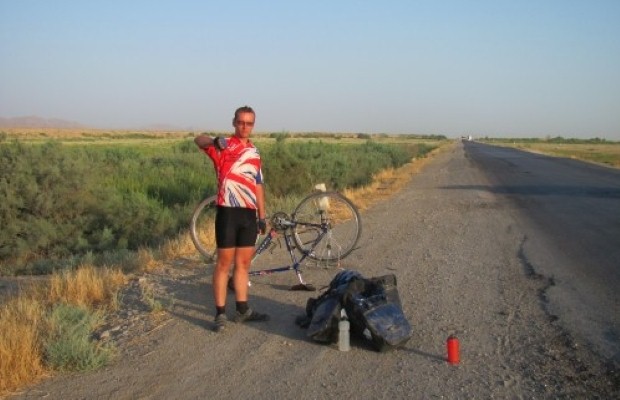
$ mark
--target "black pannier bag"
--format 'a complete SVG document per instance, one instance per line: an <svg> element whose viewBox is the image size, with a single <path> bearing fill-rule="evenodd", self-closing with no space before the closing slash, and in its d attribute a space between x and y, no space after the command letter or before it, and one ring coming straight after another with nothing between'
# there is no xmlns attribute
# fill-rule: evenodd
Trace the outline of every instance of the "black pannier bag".
<svg viewBox="0 0 620 400"><path fill-rule="evenodd" d="M331 294L323 298L319 298L312 302L310 298L307 307L311 307L311 318L308 327L307 335L314 340L321 342L335 342L338 337L338 321L339 323L342 308L339 296L335 294Z"/></svg>
<svg viewBox="0 0 620 400"><path fill-rule="evenodd" d="M411 327L403 312L396 285L396 278L393 274L367 279L357 272L349 270L345 270L338 273L331 282L327 291L317 298L309 298L306 307L306 315L297 319L297 323L301 326L308 329L307 335L314 340L321 342L336 342L338 334L338 322L340 318L341 309L344 308L351 325L351 331L353 335L364 338L378 351L386 351L405 344L411 336Z"/></svg>
<svg viewBox="0 0 620 400"><path fill-rule="evenodd" d="M404 345L410 338L412 334L412 329L402 309L401 303L397 288L396 275L390 274L384 276L353 281L349 284L342 303L351 324L352 331L360 334L364 339L369 341L376 350L382 352Z"/></svg>
<svg viewBox="0 0 620 400"><path fill-rule="evenodd" d="M332 280L326 291L322 295L317 298L312 298L308 299L306 307L306 316L297 321L300 326L308 328L307 335L314 340L321 342L336 342L338 335L338 323L341 317L342 299L346 289L351 281L357 279L362 279L362 275L355 271L345 270L338 273Z"/></svg>

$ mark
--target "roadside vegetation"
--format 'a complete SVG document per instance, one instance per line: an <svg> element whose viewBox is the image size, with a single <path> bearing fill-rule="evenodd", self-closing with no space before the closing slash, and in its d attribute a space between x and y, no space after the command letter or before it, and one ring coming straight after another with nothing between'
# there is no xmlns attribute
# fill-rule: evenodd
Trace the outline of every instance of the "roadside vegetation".
<svg viewBox="0 0 620 400"><path fill-rule="evenodd" d="M117 293L126 282L126 276L117 268L96 268L91 265L83 265L73 271L54 272L46 281L32 284L22 289L19 295L5 299L0 308L0 394L5 393L46 374L53 370L62 371L82 371L94 369L106 364L114 356L114 349L100 345L91 340L91 333L100 321L104 312L118 306Z"/></svg>
<svg viewBox="0 0 620 400"><path fill-rule="evenodd" d="M99 368L114 358L115 349L92 340L91 335L107 313L119 306L119 292L132 274L151 270L162 262L183 256L195 256L196 252L187 232L187 224L194 206L205 196L215 191L215 179L210 161L193 146L192 133L180 137L142 136L86 137L54 138L40 135L25 141L4 135L0 136L0 196L7 201L0 203L0 276L39 275L43 278L20 288L18 295L0 297L0 395L55 371L81 371ZM404 184L432 151L449 142L442 137L427 138L354 135L350 137L306 137L280 133L256 138L255 142L264 157L270 210L288 210L319 183L326 183L329 189L341 191L363 209L384 198ZM163 307L153 298L152 310L159 310Z"/></svg>
<svg viewBox="0 0 620 400"><path fill-rule="evenodd" d="M0 180L0 197L6 200L0 204L0 275L46 274L56 269L70 268L82 262L85 256L93 264L106 264L121 259L143 247L156 248L185 231L194 206L207 195L215 193L216 184L211 161L195 147L191 137L182 139L119 144L109 140L98 144L70 143L54 140L35 142L8 140L0 144L0 162L2 169ZM357 139L353 142L316 140L293 141L281 136L275 139L257 140L257 146L263 155L267 202L277 208L281 202L286 204L308 193L317 182L325 183L330 190L341 190L369 185L375 173L388 168L397 168L432 150L433 146L422 142L383 143L370 139Z"/></svg>
<svg viewBox="0 0 620 400"><path fill-rule="evenodd" d="M620 168L620 142L610 141L603 139L596 138L590 139L568 139L560 137L540 139L532 138L510 139L492 139L486 138L480 141L496 144L514 147L528 151L537 152L549 155L571 158L603 164L614 167Z"/></svg>

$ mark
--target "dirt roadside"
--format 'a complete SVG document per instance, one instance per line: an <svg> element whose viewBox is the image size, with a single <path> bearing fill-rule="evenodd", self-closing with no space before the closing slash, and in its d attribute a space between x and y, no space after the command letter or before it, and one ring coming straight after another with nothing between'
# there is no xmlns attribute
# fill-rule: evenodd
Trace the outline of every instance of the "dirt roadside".
<svg viewBox="0 0 620 400"><path fill-rule="evenodd" d="M214 334L210 277L205 275L196 260L179 260L132 283L124 298L127 306L101 334L119 343L119 357L114 364L98 372L54 376L9 398L118 399L220 398L259 399L285 398L308 399L353 398L367 399L398 398L620 398L620 385L610 366L558 325L553 316L545 313L544 292L551 283L534 273L519 257L524 237L514 220L518 215L514 207L491 193L473 190L444 190L449 186L485 186L484 176L465 159L461 145L439 155L398 194L362 214L364 229L359 249L344 261L342 267L358 270L367 277L396 273L403 307L415 334L403 349L381 354L353 340L351 352L339 352L336 348L311 342L294 322L296 316L303 312L307 299L319 293L288 291L295 280L293 272L255 278L251 292L252 306L273 316L269 323L235 326L221 334ZM135 296L141 285L151 285L162 302L171 301L170 311L153 321ZM456 332L461 342L461 364L455 368L444 361L446 337ZM305 279L319 287L328 283L337 270L309 267L305 271Z"/></svg>

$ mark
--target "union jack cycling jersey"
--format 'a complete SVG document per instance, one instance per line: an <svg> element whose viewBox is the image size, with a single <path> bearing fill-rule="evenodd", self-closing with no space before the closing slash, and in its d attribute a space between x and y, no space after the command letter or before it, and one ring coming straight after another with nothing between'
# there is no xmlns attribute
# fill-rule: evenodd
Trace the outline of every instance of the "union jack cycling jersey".
<svg viewBox="0 0 620 400"><path fill-rule="evenodd" d="M212 146L207 147L202 150L211 158L216 171L218 182L218 191L216 204L219 206L257 209L256 184L263 184L260 155L257 148L249 141L245 144L235 135L228 139L227 147L221 151Z"/></svg>

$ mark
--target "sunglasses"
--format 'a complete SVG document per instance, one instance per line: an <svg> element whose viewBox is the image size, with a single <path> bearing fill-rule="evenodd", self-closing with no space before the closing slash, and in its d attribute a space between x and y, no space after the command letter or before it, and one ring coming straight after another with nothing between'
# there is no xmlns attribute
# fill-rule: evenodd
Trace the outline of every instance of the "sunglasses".
<svg viewBox="0 0 620 400"><path fill-rule="evenodd" d="M238 126L243 127L245 126L252 127L254 126L254 122L252 121L244 121L236 120L235 123Z"/></svg>

